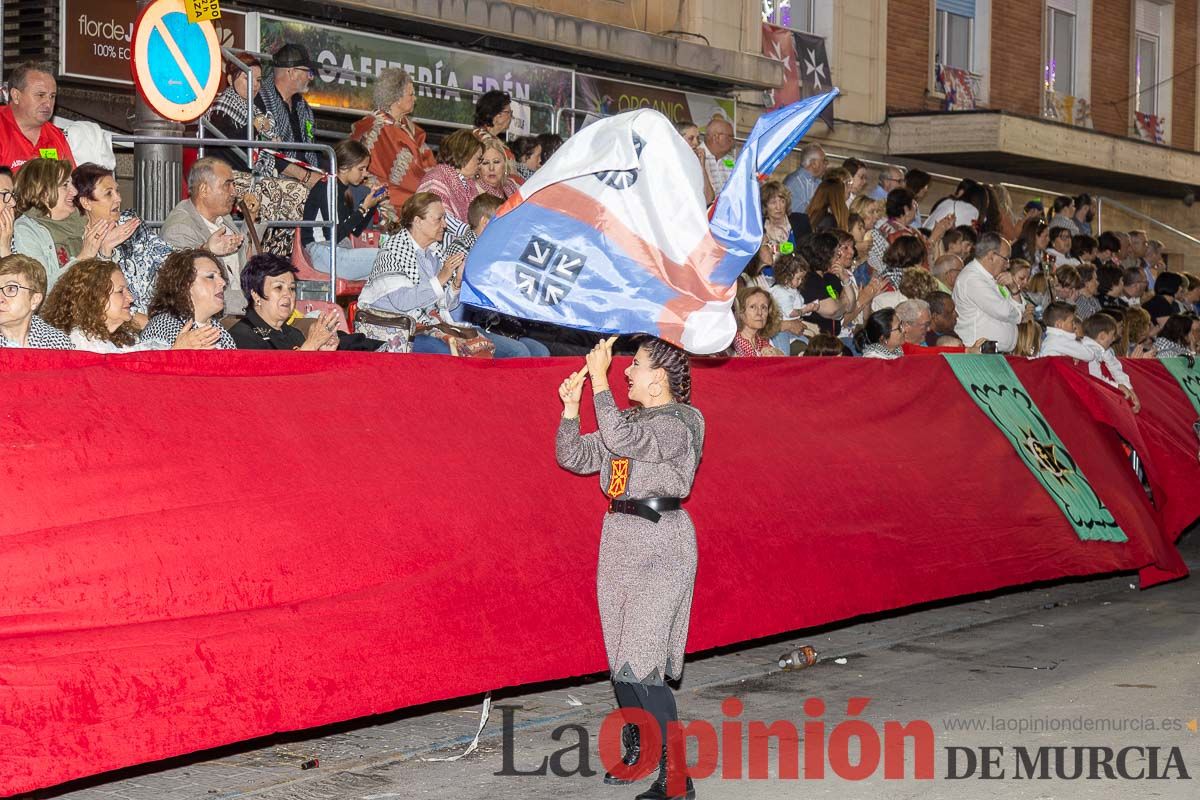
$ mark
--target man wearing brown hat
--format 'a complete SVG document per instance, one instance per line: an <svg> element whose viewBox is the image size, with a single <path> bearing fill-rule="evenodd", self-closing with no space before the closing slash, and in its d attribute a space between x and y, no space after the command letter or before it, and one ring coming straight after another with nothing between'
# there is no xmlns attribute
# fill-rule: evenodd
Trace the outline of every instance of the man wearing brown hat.
<svg viewBox="0 0 1200 800"><path fill-rule="evenodd" d="M269 137L281 142L311 143L315 141L315 126L313 113L303 96L316 74L316 67L303 45L283 44L272 57L272 72L270 80L264 81L255 102L257 107L270 118L272 126ZM298 180L310 190L320 179L321 173L309 171L278 158L276 164L279 174ZM313 151L296 151L283 147L279 150L289 157L315 164L319 161Z"/></svg>

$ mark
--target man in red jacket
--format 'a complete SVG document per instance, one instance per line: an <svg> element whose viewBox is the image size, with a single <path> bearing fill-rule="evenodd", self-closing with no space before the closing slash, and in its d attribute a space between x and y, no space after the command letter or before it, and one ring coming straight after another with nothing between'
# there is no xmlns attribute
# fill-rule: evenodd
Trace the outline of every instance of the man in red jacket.
<svg viewBox="0 0 1200 800"><path fill-rule="evenodd" d="M8 106L0 107L0 165L8 165L15 171L27 161L40 157L67 161L74 164L73 155L62 130L52 123L57 91L56 79L50 66L28 62L18 66L9 76L10 97Z"/></svg>

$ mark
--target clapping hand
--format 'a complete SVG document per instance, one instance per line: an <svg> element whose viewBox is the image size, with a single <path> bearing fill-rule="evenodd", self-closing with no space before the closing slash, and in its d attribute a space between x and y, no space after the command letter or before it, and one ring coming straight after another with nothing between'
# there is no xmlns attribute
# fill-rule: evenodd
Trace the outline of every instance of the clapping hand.
<svg viewBox="0 0 1200 800"><path fill-rule="evenodd" d="M111 255L112 250L129 239L141 223L140 219L135 216L122 223L112 225L102 238L99 250L100 254L107 253Z"/></svg>
<svg viewBox="0 0 1200 800"><path fill-rule="evenodd" d="M340 317L336 310L331 309L321 313L309 328L304 344L300 346L300 350L312 351L324 349L331 341L337 341L337 327Z"/></svg>
<svg viewBox="0 0 1200 800"><path fill-rule="evenodd" d="M14 228L14 212L12 208L7 206L0 209L0 257L10 255L12 252L11 247Z"/></svg>
<svg viewBox="0 0 1200 800"><path fill-rule="evenodd" d="M945 216L938 220L933 229L931 238L935 239L939 238L956 224L956 215L952 213Z"/></svg>
<svg viewBox="0 0 1200 800"><path fill-rule="evenodd" d="M215 326L209 325L197 328L192 321L188 321L183 327L177 336L172 349L177 350L184 350L195 349L200 350L213 349L220 338L220 331Z"/></svg>
<svg viewBox="0 0 1200 800"><path fill-rule="evenodd" d="M465 267L466 254L462 252L456 252L447 258L446 263L451 269L454 282L455 288L461 287L465 272L464 265Z"/></svg>
<svg viewBox="0 0 1200 800"><path fill-rule="evenodd" d="M99 253L104 241L114 226L113 221L106 219L91 221L86 224L82 239L82 245L78 256L80 260L95 258Z"/></svg>

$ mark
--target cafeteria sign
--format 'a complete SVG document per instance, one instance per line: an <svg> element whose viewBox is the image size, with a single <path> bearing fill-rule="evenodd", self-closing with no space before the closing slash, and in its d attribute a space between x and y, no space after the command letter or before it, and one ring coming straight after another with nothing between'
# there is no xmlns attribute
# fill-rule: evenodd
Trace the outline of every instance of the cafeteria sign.
<svg viewBox="0 0 1200 800"><path fill-rule="evenodd" d="M417 102L412 116L419 121L467 126L473 125L475 95L471 93L499 89L510 93L514 101L550 104L555 107L569 107L572 102L572 72L565 69L339 28L260 15L258 51L270 54L286 43L303 45L320 69L306 97L311 106L332 110L367 112L374 110L372 77L388 67L404 68L417 82ZM551 113L547 108L531 105L531 126L534 133L551 131ZM420 83L441 85L448 88L436 88Z"/></svg>

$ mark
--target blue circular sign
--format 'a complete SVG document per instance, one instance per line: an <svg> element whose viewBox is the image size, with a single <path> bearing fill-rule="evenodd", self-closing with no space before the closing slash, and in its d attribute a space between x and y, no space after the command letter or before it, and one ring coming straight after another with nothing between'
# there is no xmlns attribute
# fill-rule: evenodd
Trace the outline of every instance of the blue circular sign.
<svg viewBox="0 0 1200 800"><path fill-rule="evenodd" d="M157 0L143 11L135 27L132 65L135 83L146 102L160 115L170 120L184 122L196 119L208 109L220 89L221 63L219 44L211 22L190 22L183 6L183 0Z"/></svg>

